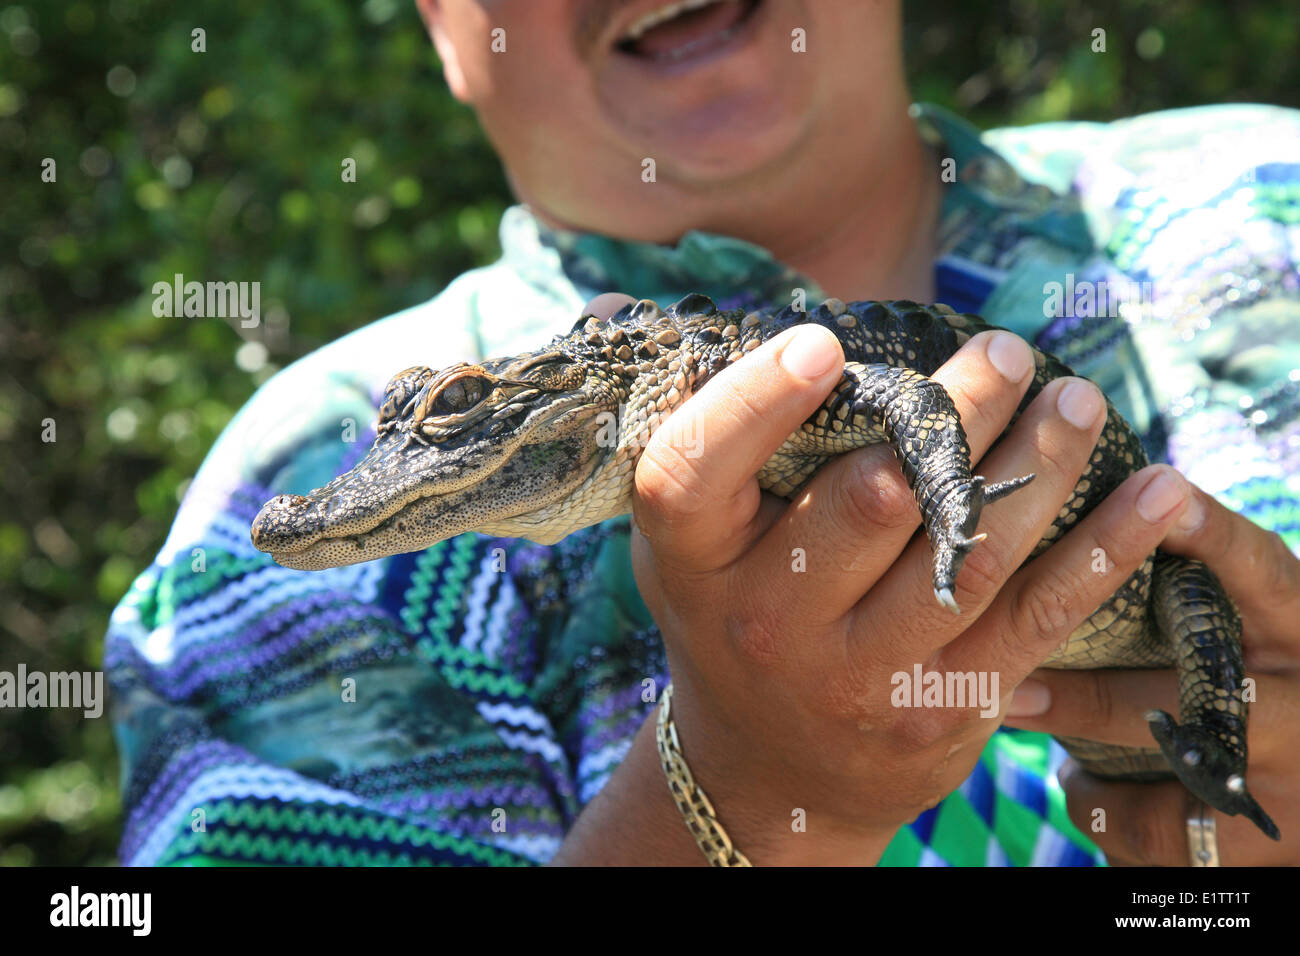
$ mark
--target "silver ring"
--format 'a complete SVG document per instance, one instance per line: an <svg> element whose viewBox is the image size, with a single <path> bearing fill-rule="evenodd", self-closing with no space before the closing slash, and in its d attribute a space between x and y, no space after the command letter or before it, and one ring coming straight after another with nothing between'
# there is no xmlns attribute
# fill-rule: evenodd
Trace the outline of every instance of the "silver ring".
<svg viewBox="0 0 1300 956"><path fill-rule="evenodd" d="M1186 822L1190 863L1191 867L1221 867L1217 840L1216 822L1211 808L1203 801L1196 799L1193 807L1189 808Z"/></svg>

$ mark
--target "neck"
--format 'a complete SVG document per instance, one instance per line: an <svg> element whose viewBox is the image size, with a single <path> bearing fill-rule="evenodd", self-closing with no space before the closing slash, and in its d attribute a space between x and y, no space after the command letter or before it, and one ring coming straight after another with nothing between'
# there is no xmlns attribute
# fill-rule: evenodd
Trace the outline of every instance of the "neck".
<svg viewBox="0 0 1300 956"><path fill-rule="evenodd" d="M898 83L881 82L875 103L845 102L820 112L830 116L855 116L855 122L817 122L780 162L741 180L704 186L663 176L650 201L644 188L628 195L622 182L607 191L618 200L604 205L624 210L616 223L604 218L598 231L637 241L672 243L690 229L737 237L764 247L779 260L813 279L825 294L849 301L861 299L910 299L921 302L933 301L933 263L937 248L936 229L942 197L939 158L923 142L908 111L909 96L900 76ZM511 178L517 195L544 221L559 228L592 231L582 215L563 216Z"/></svg>

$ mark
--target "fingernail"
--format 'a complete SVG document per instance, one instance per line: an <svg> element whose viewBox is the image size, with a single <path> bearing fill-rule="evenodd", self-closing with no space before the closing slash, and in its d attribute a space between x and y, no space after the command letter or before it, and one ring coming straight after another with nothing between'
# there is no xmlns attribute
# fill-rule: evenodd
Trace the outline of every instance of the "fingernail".
<svg viewBox="0 0 1300 956"><path fill-rule="evenodd" d="M811 328L796 329L780 354L780 362L783 368L792 375L809 380L818 378L830 370L839 360L839 354L830 338Z"/></svg>
<svg viewBox="0 0 1300 956"><path fill-rule="evenodd" d="M1038 716L1046 712L1050 707L1051 695L1047 685L1035 679L1026 679L1016 689L1010 702L1005 716L1016 717Z"/></svg>
<svg viewBox="0 0 1300 956"><path fill-rule="evenodd" d="M1137 509L1142 518L1152 524L1158 523L1182 503L1187 494L1186 486L1179 478L1169 471L1161 471L1149 481L1139 494L1137 501Z"/></svg>
<svg viewBox="0 0 1300 956"><path fill-rule="evenodd" d="M1013 383L1020 383L1034 366L1033 355L1028 345L1019 337L1009 332L998 332L990 338L986 348L986 353L990 362L1004 378Z"/></svg>
<svg viewBox="0 0 1300 956"><path fill-rule="evenodd" d="M1057 404L1059 413L1073 425L1080 429L1090 428L1098 418L1104 406L1100 393L1094 385L1081 381L1068 383L1059 393Z"/></svg>
<svg viewBox="0 0 1300 956"><path fill-rule="evenodd" d="M1186 533L1194 532L1200 529L1206 518L1206 510L1203 504L1196 495L1192 494L1186 509L1179 519L1176 526L1179 531Z"/></svg>

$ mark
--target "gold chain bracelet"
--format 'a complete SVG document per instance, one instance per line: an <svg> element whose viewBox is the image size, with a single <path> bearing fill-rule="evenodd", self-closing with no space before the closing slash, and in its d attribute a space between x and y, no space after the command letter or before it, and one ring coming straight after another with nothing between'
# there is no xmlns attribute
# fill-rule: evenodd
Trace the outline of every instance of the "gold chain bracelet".
<svg viewBox="0 0 1300 956"><path fill-rule="evenodd" d="M697 844L712 866L719 867L739 866L748 867L753 864L733 846L730 838L717 819L713 806L704 792L695 782L682 754L677 732L670 713L672 688L670 683L662 692L657 724L656 740L660 760L673 798Z"/></svg>

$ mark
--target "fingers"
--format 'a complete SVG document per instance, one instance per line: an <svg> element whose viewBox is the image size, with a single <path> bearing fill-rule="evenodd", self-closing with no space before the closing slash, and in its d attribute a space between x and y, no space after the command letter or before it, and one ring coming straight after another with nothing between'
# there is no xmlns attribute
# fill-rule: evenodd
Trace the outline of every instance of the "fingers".
<svg viewBox="0 0 1300 956"><path fill-rule="evenodd" d="M1004 723L1024 729L1080 738L1107 744L1131 747L1152 747L1156 745L1143 714L1152 707L1177 714L1179 705L1177 679L1173 670L1079 671L1060 671L1041 667L1018 686L1004 717Z"/></svg>
<svg viewBox="0 0 1300 956"><path fill-rule="evenodd" d="M1072 759L1062 766L1059 777L1066 794L1067 812L1077 828L1095 842L1112 863L1153 866L1189 866L1191 861L1187 823L1188 815L1200 815L1203 806L1178 783L1133 783L1104 781L1087 774ZM1253 795L1265 808L1282 812L1278 819L1284 837L1279 843L1268 839L1245 816L1231 816L1209 809L1203 811L1215 821L1220 864L1224 866L1294 864L1297 852L1296 820L1293 813L1294 799L1273 777L1260 777L1251 782Z"/></svg>
<svg viewBox="0 0 1300 956"><path fill-rule="evenodd" d="M825 398L843 370L843 352L834 334L816 325L804 325L785 331L724 370L681 407L654 433L637 466L634 514L638 526L662 559L684 570L707 571L726 566L746 550L760 528L754 522L761 496L754 476L780 446Z"/></svg>
<svg viewBox="0 0 1300 956"><path fill-rule="evenodd" d="M1034 472L1038 478L1007 503L994 504L983 512L978 529L989 537L970 553L957 580L956 599L964 614L955 616L934 601L930 542L920 535L854 612L860 623L858 633L869 635L873 618L911 622L910 654L922 660L972 623L1043 536L1069 498L1093 450L1105 420L1105 403L1096 387L1082 379L1066 378L1050 381L1018 421L1011 434L982 462L979 470L990 482Z"/></svg>
<svg viewBox="0 0 1300 956"><path fill-rule="evenodd" d="M1177 680L1173 670L1062 671L1040 668L1019 685L1003 722L1020 728L1123 746L1154 747L1154 741L1143 712L1153 707L1177 714L1179 707ZM1254 701L1250 703L1248 748L1253 760L1271 761L1294 753L1294 729L1300 725L1300 697L1292 678L1273 675L1255 676Z"/></svg>
<svg viewBox="0 0 1300 956"><path fill-rule="evenodd" d="M1017 684L1109 600L1154 551L1169 528L1186 509L1191 488L1175 469L1159 464L1134 473L1061 540L1012 577L981 618L981 626L957 641L952 649L952 659L972 667L997 661L1004 681Z"/></svg>
<svg viewBox="0 0 1300 956"><path fill-rule="evenodd" d="M582 316L595 316L600 319L607 319L626 305L633 305L637 300L633 297L624 293L610 292L597 295L586 304L581 313Z"/></svg>
<svg viewBox="0 0 1300 956"><path fill-rule="evenodd" d="M782 590L778 599L798 617L821 622L836 620L859 601L866 590L892 565L921 522L914 498L891 449L882 444L845 455L826 465L756 547L762 567L789 563L796 552L805 555L809 586ZM981 457L1006 427L1031 380L1034 356L1023 340L1008 332L987 332L971 338L933 377L947 389L963 422L975 458Z"/></svg>
<svg viewBox="0 0 1300 956"><path fill-rule="evenodd" d="M1288 549L1281 536L1265 530L1225 507L1207 493L1193 486L1193 502L1183 520L1173 528L1162 545L1164 550L1202 561L1214 572L1243 613L1251 636L1262 648L1275 641L1295 646L1300 639L1300 560Z"/></svg>

